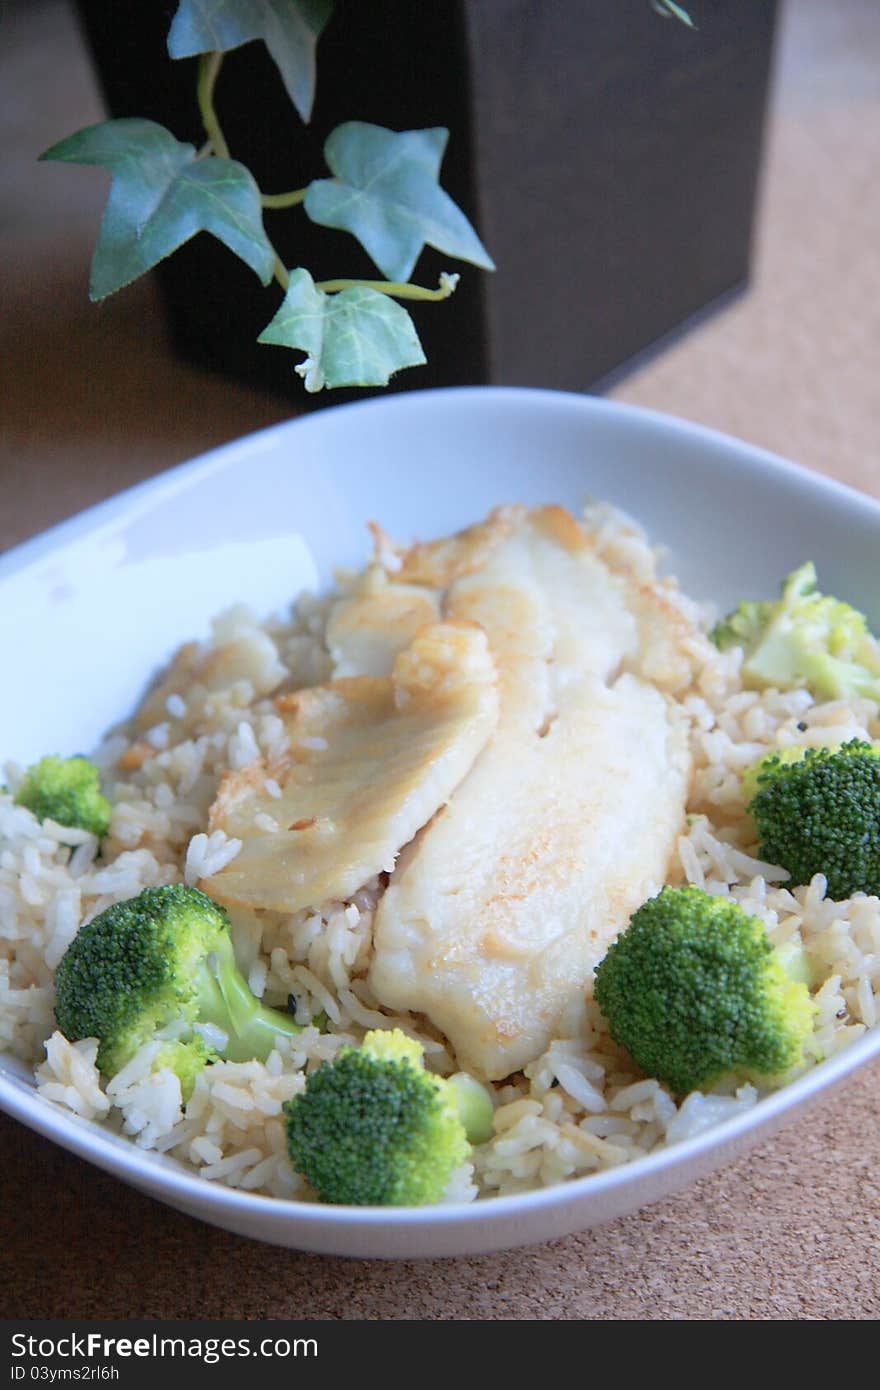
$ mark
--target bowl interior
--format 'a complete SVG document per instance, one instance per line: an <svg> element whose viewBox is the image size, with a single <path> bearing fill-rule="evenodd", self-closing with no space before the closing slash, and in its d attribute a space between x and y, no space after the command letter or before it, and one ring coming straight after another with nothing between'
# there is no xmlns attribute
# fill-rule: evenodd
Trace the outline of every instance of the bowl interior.
<svg viewBox="0 0 880 1390"><path fill-rule="evenodd" d="M736 441L655 414L575 396L519 390L473 389L397 396L327 411L248 437L107 502L0 558L0 631L7 657L0 695L4 756L27 762L45 753L86 751L126 712L178 642L206 634L209 617L230 604L245 601L262 613L284 610L299 590L327 585L338 565L361 565L369 552L369 519L400 539L428 538L470 523L503 502L558 502L577 510L589 499L605 499L625 509L669 552L667 565L689 593L727 607L739 598L774 594L782 577L806 558L816 561L822 588L851 600L880 622L880 595L874 558L880 526L879 504ZM216 1188L56 1112L33 1096L23 1069L5 1059L0 1065L0 1103L36 1128L169 1202L262 1238L345 1253L453 1253L545 1238L636 1206L653 1192L641 1166L525 1197L481 1204L479 1213L462 1209L378 1217L274 1202ZM667 1151L660 1164L667 1190L706 1170L706 1154L733 1141L721 1134L699 1146ZM821 1067L790 1103L822 1088ZM761 1106L736 1134L762 1128ZM776 1096L766 1116L782 1114L789 1102ZM443 1225L442 1251L424 1232ZM852 1064L877 1051L873 1041L853 1055ZM355 1233L373 1229L368 1252ZM851 1068L839 1058L834 1077Z"/></svg>
<svg viewBox="0 0 880 1390"><path fill-rule="evenodd" d="M363 563L370 545L365 525L372 518L400 539L438 535L468 523L504 501L557 501L576 509L589 498L608 499L633 514L670 553L670 566L688 591L726 605L740 597L774 593L781 577L805 558L815 558L825 590L846 596L880 620L876 564L877 504L720 435L632 408L557 393L477 389L407 395L334 409L248 437L93 509L0 559L5 598L0 615L0 639L12 657L14 677L0 688L5 756L28 761L52 747L67 753L88 749L136 700L150 676L179 642L205 633L209 616L240 600L263 612L283 609L298 590L328 583L336 566Z"/></svg>

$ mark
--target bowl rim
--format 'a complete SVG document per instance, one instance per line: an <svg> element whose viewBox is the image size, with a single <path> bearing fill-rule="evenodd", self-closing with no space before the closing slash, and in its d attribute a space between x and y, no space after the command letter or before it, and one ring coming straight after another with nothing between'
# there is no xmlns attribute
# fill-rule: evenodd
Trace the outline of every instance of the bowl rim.
<svg viewBox="0 0 880 1390"><path fill-rule="evenodd" d="M553 1209L639 1184L715 1151L720 1153L752 1130L765 1132L791 1109L821 1093L880 1054L880 1026L751 1106L685 1139L609 1169L519 1193L462 1202L416 1207L367 1207L332 1205L253 1193L207 1180L170 1156L139 1148L134 1141L40 1098L32 1082L15 1079L0 1065L0 1109L46 1138L135 1186L148 1182L151 1192L190 1211L192 1203L225 1215L268 1215L288 1228L471 1227L491 1220ZM0 554L0 583L81 539L97 540L124 520L130 521L214 473L272 449L292 431L320 430L329 410L335 415L379 411L402 415L439 399L453 406L456 402L527 403L551 412L562 410L603 417L633 429L642 425L707 446L707 467L719 451L738 458L739 466L769 472L807 490L870 513L880 522L880 500L719 430L651 409L570 392L538 388L473 386L414 391L346 403L278 423L236 438L161 472L79 512Z"/></svg>
<svg viewBox="0 0 880 1390"><path fill-rule="evenodd" d="M137 1147L133 1139L104 1129L99 1123L68 1112L39 1096L29 1082L12 1082L0 1070L0 1109L78 1156L136 1184L148 1177L151 1189L172 1202L189 1198L228 1214L270 1214L283 1225L294 1227L356 1226L386 1230L389 1226L470 1227L492 1219L523 1215L567 1205L594 1194L598 1199L623 1187L636 1186L716 1150L722 1151L753 1129L765 1132L789 1110L815 1097L880 1054L880 1029L874 1029L778 1090L765 1095L754 1104L680 1142L665 1145L641 1157L601 1171L519 1193L485 1197L472 1201L412 1207L358 1206L312 1202L248 1192L191 1173L174 1157Z"/></svg>
<svg viewBox="0 0 880 1390"><path fill-rule="evenodd" d="M646 407L571 391L519 386L464 386L410 391L342 403L290 418L234 438L146 478L83 509L0 553L0 582L65 545L87 535L97 540L123 517L132 521L148 511L160 495L167 500L202 479L254 454L261 453L292 431L318 430L328 415L382 412L403 413L420 408L422 403L443 399L452 405L483 400L500 404L526 401L540 409L604 416L629 428L647 424L670 437L685 435L692 440L703 441L710 451L748 455L751 466L874 514L880 522L880 500L848 484L805 467L774 452L707 425Z"/></svg>

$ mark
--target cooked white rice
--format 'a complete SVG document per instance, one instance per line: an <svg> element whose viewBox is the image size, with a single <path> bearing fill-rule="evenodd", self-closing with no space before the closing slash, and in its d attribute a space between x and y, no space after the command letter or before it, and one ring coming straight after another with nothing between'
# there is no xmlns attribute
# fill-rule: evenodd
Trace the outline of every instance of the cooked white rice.
<svg viewBox="0 0 880 1390"><path fill-rule="evenodd" d="M327 600L300 598L290 622L261 624L247 608L234 609L214 622L213 643L246 638L251 665L220 693L191 682L159 687L146 731L123 725L95 754L115 809L101 859L94 835L44 822L12 802L23 771L9 764L0 805L0 1047L35 1065L38 1091L46 1100L130 1135L138 1145L173 1155L208 1179L281 1197L309 1199L308 1186L287 1160L281 1107L303 1088L307 1072L374 1027L401 1027L424 1044L428 1065L443 1074L456 1067L447 1045L421 1018L392 1016L378 1006L367 983L379 881L366 884L350 899L296 915L232 913L237 956L253 993L276 1005L294 997L300 1023L326 1014L327 1032L310 1025L261 1062L217 1063L202 1071L184 1108L176 1075L153 1066L159 1043L149 1043L108 1083L98 1075L94 1040L70 1043L54 1028L53 972L80 925L111 904L153 885L197 881L231 862L241 844L205 827L221 772L283 751L287 734L267 695L281 683L289 690L328 678L331 665L323 640ZM802 942L819 982L809 1066L844 1047L880 1020L880 901L861 894L841 903L829 901L822 876L794 890L779 885L782 873L756 859L739 776L759 755L795 743L830 744L854 737L880 739L877 707L867 701L816 704L808 692L743 691L737 651L721 654L705 641L696 679L686 701L693 718L695 766L688 832L680 840L670 883L693 882L710 893L733 898L762 919L772 942ZM599 1010L592 1002L571 1031L521 1074L496 1088L495 1135L454 1178L446 1197L453 1201L520 1191L609 1168L690 1136L761 1099L754 1085L723 1086L707 1096L695 1092L678 1105L658 1081L644 1079L610 1038ZM586 517L601 549L647 579L654 574L655 556L636 527L608 509L596 507Z"/></svg>

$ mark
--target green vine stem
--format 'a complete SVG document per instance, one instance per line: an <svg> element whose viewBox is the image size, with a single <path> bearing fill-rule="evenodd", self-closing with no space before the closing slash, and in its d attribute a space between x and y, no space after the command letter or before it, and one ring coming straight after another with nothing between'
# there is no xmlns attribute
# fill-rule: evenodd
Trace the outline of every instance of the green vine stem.
<svg viewBox="0 0 880 1390"><path fill-rule="evenodd" d="M286 193L274 194L261 194L261 202L263 207L270 209L283 209L299 205L304 201L307 189L303 188Z"/></svg>
<svg viewBox="0 0 880 1390"><path fill-rule="evenodd" d="M223 59L222 52L212 52L201 57L198 65L197 100L207 138L207 145L199 152L200 156L211 153L222 158L230 158L230 150L218 118L214 104L213 96ZM274 278L285 292L289 283L289 273L276 251L275 255ZM294 202L276 203L264 197L260 199L264 206L292 206ZM301 202L305 195L304 188L296 200ZM278 195L283 198L290 195Z"/></svg>
<svg viewBox="0 0 880 1390"><path fill-rule="evenodd" d="M362 279L340 279L316 282L315 288L326 293L334 293L353 288L367 288L397 298L425 301L440 301L449 298L456 288L459 278L458 274L450 274L445 272L440 275L440 285L434 290L416 284Z"/></svg>
<svg viewBox="0 0 880 1390"><path fill-rule="evenodd" d="M223 61L223 53L215 51L201 56L199 60L196 92L198 105L207 139L199 153L199 158L212 155L229 159L230 151L214 103L214 92ZM436 302L448 299L458 285L459 275L443 272L436 290L410 283L376 280L340 278L316 283L316 288L328 295L355 288L365 288L394 298ZM284 209L296 207L304 202L308 188L303 188L276 194L260 194L261 206L266 209ZM290 284L290 272L273 246L275 253L273 277L285 294Z"/></svg>
<svg viewBox="0 0 880 1390"><path fill-rule="evenodd" d="M197 100L204 128L208 139L199 156L212 153L222 158L230 158L230 151L214 105L214 91L223 61L223 52L214 52L200 56L198 65ZM459 275L443 272L437 290L409 283L356 279L336 279L317 283L315 288L329 294L353 288L366 288L395 298L435 302L445 300L454 292L459 280ZM266 209L284 209L302 204L306 195L306 187L281 194L260 194L261 204ZM280 256L275 252L274 278L284 291L288 289L290 275Z"/></svg>
<svg viewBox="0 0 880 1390"><path fill-rule="evenodd" d="M217 116L213 101L214 88L223 62L223 54L218 51L200 56L198 68L197 99L204 127L213 151L220 158L229 158L231 154Z"/></svg>

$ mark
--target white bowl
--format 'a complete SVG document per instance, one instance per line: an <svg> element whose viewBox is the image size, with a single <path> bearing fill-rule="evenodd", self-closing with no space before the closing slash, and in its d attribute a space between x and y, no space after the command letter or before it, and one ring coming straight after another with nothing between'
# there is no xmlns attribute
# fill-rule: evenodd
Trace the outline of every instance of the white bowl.
<svg viewBox="0 0 880 1390"><path fill-rule="evenodd" d="M442 534L474 520L499 503L556 501L578 509L590 495L626 508L671 550L670 565L689 593L728 605L740 597L773 594L782 576L808 557L817 561L822 587L850 600L880 622L875 560L880 533L879 503L734 440L661 415L579 396L528 390L476 388L400 395L324 411L234 442L91 509L0 558L0 639L6 656L0 699L4 756L27 762L48 751L86 751L136 700L154 670L180 641L205 632L210 615L238 600L266 611L283 609L303 585L324 584L338 564L363 562L368 551L365 521L375 518L402 539ZM750 1110L706 1133L620 1168L517 1197L489 1199L470 1206L418 1209L351 1209L278 1201L215 1185L38 1099L24 1067L0 1058L0 1106L35 1130L162 1201L232 1231L285 1246L351 1256L412 1257L477 1253L554 1238L618 1216L690 1184L768 1134L880 1050L879 1029Z"/></svg>

